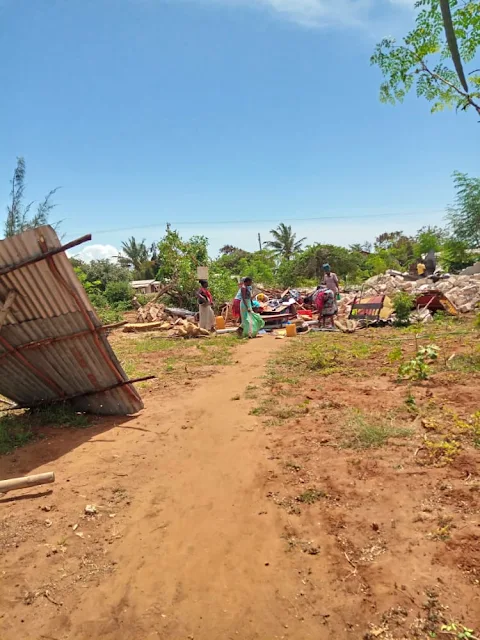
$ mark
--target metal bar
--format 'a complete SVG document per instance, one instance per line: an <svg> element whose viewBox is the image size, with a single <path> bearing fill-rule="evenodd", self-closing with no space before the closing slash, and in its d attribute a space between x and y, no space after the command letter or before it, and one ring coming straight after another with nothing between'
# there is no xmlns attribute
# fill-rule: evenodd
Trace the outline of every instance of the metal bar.
<svg viewBox="0 0 480 640"><path fill-rule="evenodd" d="M2 410L7 411L25 409L31 409L68 401L80 398L107 392L123 386L154 379L158 376L153 375L149 375L116 383L105 388L92 390L59 398L45 400L29 405L15 405Z"/></svg>
<svg viewBox="0 0 480 640"><path fill-rule="evenodd" d="M56 343L80 338L85 336L90 335L94 332L101 332L120 327L125 325L128 321L124 321L120 322L114 323L96 327L93 331L89 329L79 332L63 336L59 336L54 338L46 338L38 341L26 343L13 348L10 351L0 354L0 362L11 355L13 349L16 353L25 350L31 350Z"/></svg>
<svg viewBox="0 0 480 640"><path fill-rule="evenodd" d="M16 290L10 290L7 295L6 299L0 311L0 331L3 326L6 320L8 314L15 301L17 294Z"/></svg>
<svg viewBox="0 0 480 640"><path fill-rule="evenodd" d="M91 234L88 234L59 247L52 249L33 257L30 257L18 263L11 265L7 265L0 268L0 276L7 274L19 269L36 263L45 259L66 251L83 243L90 241L92 238Z"/></svg>

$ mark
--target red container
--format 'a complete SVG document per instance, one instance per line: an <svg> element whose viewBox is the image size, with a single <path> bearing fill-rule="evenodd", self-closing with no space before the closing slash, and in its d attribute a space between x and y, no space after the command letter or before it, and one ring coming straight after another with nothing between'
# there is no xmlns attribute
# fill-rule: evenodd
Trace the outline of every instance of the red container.
<svg viewBox="0 0 480 640"><path fill-rule="evenodd" d="M312 319L312 311L310 310L298 310L297 313L298 316L308 317L308 318Z"/></svg>

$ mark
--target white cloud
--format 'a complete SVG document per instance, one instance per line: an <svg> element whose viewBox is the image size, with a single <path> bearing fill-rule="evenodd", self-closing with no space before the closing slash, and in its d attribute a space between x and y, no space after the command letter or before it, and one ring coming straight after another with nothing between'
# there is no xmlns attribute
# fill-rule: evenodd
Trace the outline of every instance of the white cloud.
<svg viewBox="0 0 480 640"><path fill-rule="evenodd" d="M261 3L305 26L328 26L333 25L360 26L364 21L373 5L373 0L260 0Z"/></svg>
<svg viewBox="0 0 480 640"><path fill-rule="evenodd" d="M415 0L186 0L192 2L243 7L255 7L270 10L289 20L306 27L367 27L371 22L375 13L387 4L394 13L398 11L404 12L404 9L413 8Z"/></svg>
<svg viewBox="0 0 480 640"><path fill-rule="evenodd" d="M78 252L68 252L69 257L75 257L86 262L91 262L92 260L105 259L109 260L113 262L120 253L118 249L112 245L106 244L105 245L99 244L92 244L86 246Z"/></svg>

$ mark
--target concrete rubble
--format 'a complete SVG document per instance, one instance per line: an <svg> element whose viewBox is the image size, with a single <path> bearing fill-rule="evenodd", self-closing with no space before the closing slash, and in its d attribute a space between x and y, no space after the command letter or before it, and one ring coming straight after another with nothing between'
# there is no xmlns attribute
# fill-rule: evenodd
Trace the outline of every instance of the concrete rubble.
<svg viewBox="0 0 480 640"><path fill-rule="evenodd" d="M480 304L480 273L468 275L453 275L434 282L430 279L420 279L415 281L400 275L387 273L372 277L366 282L361 293L362 298L378 296L384 296L393 297L398 291L403 291L413 295L420 295L424 292L437 291L445 295L461 314L474 311L476 306ZM360 292L345 294L339 306L339 315L349 315L354 298L360 296Z"/></svg>
<svg viewBox="0 0 480 640"><path fill-rule="evenodd" d="M207 337L211 334L205 330L200 328L197 323L193 322L194 314L188 310L168 308L162 304L152 302L138 309L135 323L129 323L124 326L123 331L127 333L136 333L148 331L157 331L164 332L169 337Z"/></svg>

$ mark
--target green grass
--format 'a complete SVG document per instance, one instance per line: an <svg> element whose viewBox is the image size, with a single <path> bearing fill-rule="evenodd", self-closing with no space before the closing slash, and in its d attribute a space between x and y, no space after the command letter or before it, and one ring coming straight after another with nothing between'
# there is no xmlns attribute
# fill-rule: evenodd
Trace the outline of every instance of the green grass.
<svg viewBox="0 0 480 640"><path fill-rule="evenodd" d="M313 504L321 499L326 497L326 493L324 491L318 490L315 488L310 488L295 498L297 501L306 504Z"/></svg>
<svg viewBox="0 0 480 640"><path fill-rule="evenodd" d="M480 373L480 353L471 353L469 354L459 354L457 355L447 363L448 370L461 372L466 373Z"/></svg>
<svg viewBox="0 0 480 640"><path fill-rule="evenodd" d="M275 419L278 421L282 421L301 416L309 412L309 401L307 400L295 405L283 405L275 398L266 398L257 406L253 408L250 412L251 415L260 416L268 416Z"/></svg>
<svg viewBox="0 0 480 640"><path fill-rule="evenodd" d="M125 371L129 377L134 378L141 377L145 375L178 374L183 375L194 369L206 366L224 366L232 364L233 348L240 343L236 336L226 335L215 338L192 340L170 339L154 336L126 337L114 345L115 350ZM144 355L159 354L158 363L152 361L152 357L146 362Z"/></svg>
<svg viewBox="0 0 480 640"><path fill-rule="evenodd" d="M4 454L24 445L36 437L36 428L47 426L57 427L84 428L89 425L89 419L85 415L74 412L68 405L60 404L56 404L44 408L20 412L0 414L0 454Z"/></svg>
<svg viewBox="0 0 480 640"><path fill-rule="evenodd" d="M342 429L341 444L343 448L363 449L374 448L378 448L385 445L392 438L406 438L413 434L410 429L396 427L390 424L380 417L374 418L365 415L358 411L353 411L347 419Z"/></svg>

